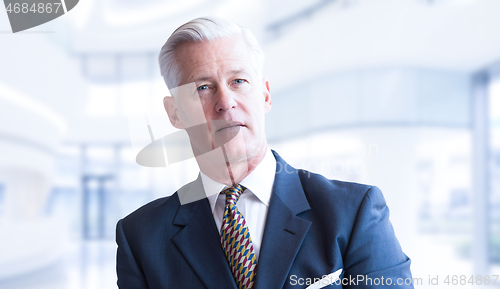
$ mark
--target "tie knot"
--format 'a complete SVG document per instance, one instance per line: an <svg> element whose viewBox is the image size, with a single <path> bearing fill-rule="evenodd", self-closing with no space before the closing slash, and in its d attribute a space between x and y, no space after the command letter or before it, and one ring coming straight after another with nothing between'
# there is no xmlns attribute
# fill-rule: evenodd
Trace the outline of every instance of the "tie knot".
<svg viewBox="0 0 500 289"><path fill-rule="evenodd" d="M239 184L237 185L236 185L223 191L223 192L226 196L226 206L230 204L236 205L236 203L243 192L246 188L243 186Z"/></svg>

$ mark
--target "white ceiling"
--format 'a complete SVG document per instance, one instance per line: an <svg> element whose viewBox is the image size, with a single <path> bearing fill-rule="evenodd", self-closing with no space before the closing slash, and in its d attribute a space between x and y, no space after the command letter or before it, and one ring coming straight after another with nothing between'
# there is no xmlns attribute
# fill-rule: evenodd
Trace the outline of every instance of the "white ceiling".
<svg viewBox="0 0 500 289"><path fill-rule="evenodd" d="M328 73L357 69L386 66L416 66L472 72L482 68L500 59L500 1L494 0L467 1L463 0L435 1L433 5L425 4L430 1L394 0L380 0L378 1L358 1L347 9L332 5L316 14L309 20L303 21L282 37L266 46L266 74L273 82L274 88L278 90L290 84L299 82Z"/></svg>

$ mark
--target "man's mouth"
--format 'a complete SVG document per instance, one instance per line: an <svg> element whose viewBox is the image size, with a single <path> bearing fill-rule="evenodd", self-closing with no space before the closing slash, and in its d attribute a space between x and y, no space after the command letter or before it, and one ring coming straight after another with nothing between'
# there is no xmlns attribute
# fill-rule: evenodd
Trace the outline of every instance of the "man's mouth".
<svg viewBox="0 0 500 289"><path fill-rule="evenodd" d="M218 131L221 131L225 129L236 127L240 127L243 125L231 125L233 126L224 127L219 129Z"/></svg>
<svg viewBox="0 0 500 289"><path fill-rule="evenodd" d="M243 124L239 122L229 121L215 121L217 125L214 127L217 127L218 128L214 131L216 132L220 132L226 129L228 129L238 127L244 127L244 125Z"/></svg>

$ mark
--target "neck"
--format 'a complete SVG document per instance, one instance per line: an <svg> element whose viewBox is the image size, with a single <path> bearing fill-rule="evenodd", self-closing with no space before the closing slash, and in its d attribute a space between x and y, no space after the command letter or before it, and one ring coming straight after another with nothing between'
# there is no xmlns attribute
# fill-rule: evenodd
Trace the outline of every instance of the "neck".
<svg viewBox="0 0 500 289"><path fill-rule="evenodd" d="M237 161L229 160L224 149L220 150L215 150L206 154L196 157L200 169L205 175L218 182L231 186L238 184L252 172L263 160L267 150L267 144L266 142L255 156Z"/></svg>

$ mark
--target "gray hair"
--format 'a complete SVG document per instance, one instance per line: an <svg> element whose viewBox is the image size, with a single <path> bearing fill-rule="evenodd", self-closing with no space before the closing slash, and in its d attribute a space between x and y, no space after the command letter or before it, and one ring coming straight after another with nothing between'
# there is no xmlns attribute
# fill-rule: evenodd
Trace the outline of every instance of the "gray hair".
<svg viewBox="0 0 500 289"><path fill-rule="evenodd" d="M212 41L217 39L235 36L241 36L249 48L252 57L255 64L257 73L262 74L264 59L264 54L252 32L248 29L240 26L234 22L214 17L202 17L190 21L184 24L175 30L162 47L158 58L161 74L168 88L172 89L180 85L181 79L180 68L175 58L175 51L180 44L191 42Z"/></svg>

